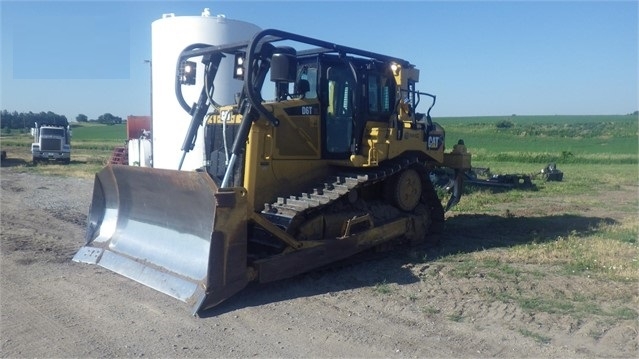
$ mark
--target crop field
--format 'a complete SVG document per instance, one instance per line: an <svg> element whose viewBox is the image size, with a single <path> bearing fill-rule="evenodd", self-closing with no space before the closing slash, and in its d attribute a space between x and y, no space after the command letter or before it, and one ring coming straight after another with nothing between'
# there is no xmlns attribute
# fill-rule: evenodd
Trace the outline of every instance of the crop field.
<svg viewBox="0 0 639 359"><path fill-rule="evenodd" d="M97 141L101 140L109 142L113 141L120 142L126 138L126 124L102 125L104 124L80 124L76 123L72 125L73 135L73 139L76 141Z"/></svg>
<svg viewBox="0 0 639 359"><path fill-rule="evenodd" d="M517 162L536 163L551 162L593 164L637 164L639 149L637 116L520 116L501 118L474 117L470 118L446 118L439 121L447 131L448 144L461 137L472 151L474 163L491 162Z"/></svg>
<svg viewBox="0 0 639 359"><path fill-rule="evenodd" d="M83 150L104 150L111 151L114 146L119 146L123 145L126 139L126 124L108 125L88 123L71 123L72 135L72 148ZM28 133L20 133L16 131L9 134L2 132L2 147L25 147L28 153L32 138Z"/></svg>

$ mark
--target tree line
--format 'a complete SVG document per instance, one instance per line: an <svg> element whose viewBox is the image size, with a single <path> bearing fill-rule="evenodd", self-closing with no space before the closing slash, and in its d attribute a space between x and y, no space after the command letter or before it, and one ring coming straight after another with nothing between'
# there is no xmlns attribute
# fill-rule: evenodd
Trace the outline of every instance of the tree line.
<svg viewBox="0 0 639 359"><path fill-rule="evenodd" d="M78 122L97 122L99 123L112 125L113 124L119 124L123 123L123 119L121 117L115 116L110 113L106 113L104 114L99 116L98 119L94 120L89 120L87 116L83 114L79 114L76 118L77 123Z"/></svg>
<svg viewBox="0 0 639 359"><path fill-rule="evenodd" d="M66 116L57 114L51 111L36 113L30 111L28 112L22 112L18 113L17 111L10 112L4 109L0 114L0 128L7 129L28 129L34 127L36 122L43 123L58 123L64 125L68 124Z"/></svg>
<svg viewBox="0 0 639 359"><path fill-rule="evenodd" d="M0 112L0 128L5 129L29 129L35 127L35 123L54 123L64 125L68 125L68 120L66 116L57 114L51 111L35 113L31 111L27 112L19 112L15 111L11 112L5 109ZM106 124L119 124L123 123L123 119L121 117L115 116L109 113L105 113L96 119L89 119L85 114L80 114L76 117L76 121L81 122L94 122Z"/></svg>

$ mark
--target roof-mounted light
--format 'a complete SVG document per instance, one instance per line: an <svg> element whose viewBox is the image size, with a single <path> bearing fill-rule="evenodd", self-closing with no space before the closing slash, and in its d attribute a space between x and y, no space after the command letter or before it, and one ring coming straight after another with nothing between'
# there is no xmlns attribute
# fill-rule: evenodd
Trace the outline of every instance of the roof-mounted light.
<svg viewBox="0 0 639 359"><path fill-rule="evenodd" d="M246 54L243 52L237 52L239 53L235 53L234 66L234 71L233 76L234 78L239 80L243 80L244 76L244 66L245 58Z"/></svg>
<svg viewBox="0 0 639 359"><path fill-rule="evenodd" d="M188 85L195 85L196 81L196 75L197 63L190 61L182 61L180 65L179 74L179 80L181 84Z"/></svg>
<svg viewBox="0 0 639 359"><path fill-rule="evenodd" d="M398 64L393 62L392 64L391 62L391 69L393 73L395 76L399 75L401 69L401 65Z"/></svg>

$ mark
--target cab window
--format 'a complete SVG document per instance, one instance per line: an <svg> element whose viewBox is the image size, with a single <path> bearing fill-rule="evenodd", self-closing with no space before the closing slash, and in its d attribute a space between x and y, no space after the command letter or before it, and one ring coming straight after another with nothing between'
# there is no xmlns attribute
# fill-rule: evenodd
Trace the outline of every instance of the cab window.
<svg viewBox="0 0 639 359"><path fill-rule="evenodd" d="M316 67L311 67L305 65L305 66L301 67L299 73L298 80L304 80L308 81L310 90L305 94L305 98L310 99L317 99L317 89L318 75L318 71Z"/></svg>
<svg viewBox="0 0 639 359"><path fill-rule="evenodd" d="M389 114L392 110L392 104L394 100L392 96L394 89L394 82L390 79L386 77L380 76L377 74L369 74L367 82L367 88L368 108L369 114L374 115Z"/></svg>

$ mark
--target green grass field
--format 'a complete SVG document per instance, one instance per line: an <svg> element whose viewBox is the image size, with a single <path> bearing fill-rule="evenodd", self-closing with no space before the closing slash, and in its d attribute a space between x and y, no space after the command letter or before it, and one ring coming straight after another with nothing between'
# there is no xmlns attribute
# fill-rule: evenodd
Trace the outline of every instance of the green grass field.
<svg viewBox="0 0 639 359"><path fill-rule="evenodd" d="M462 138L473 155L473 164L480 166L496 162L546 163L548 162L586 164L639 164L639 128L637 116L625 115L623 116L531 116L497 117L444 118L436 120L446 129L447 141L449 145ZM507 126L497 127L503 122Z"/></svg>
<svg viewBox="0 0 639 359"><path fill-rule="evenodd" d="M127 138L126 124L111 125L93 124L77 124L72 126L73 135L72 136L72 142L73 148L82 149L111 150L116 146L122 146Z"/></svg>
<svg viewBox="0 0 639 359"><path fill-rule="evenodd" d="M81 124L76 123L71 126L73 133L73 140L78 141L98 141L102 140L107 141L116 141L121 142L125 140L127 135L126 132L126 124L107 125L87 123Z"/></svg>
<svg viewBox="0 0 639 359"><path fill-rule="evenodd" d="M108 125L89 123L74 123L71 125L72 133L72 149L105 149L112 150L114 146L121 145L124 143L127 137L126 130L126 124ZM3 146L13 146L30 148L32 137L26 130L26 133L20 133L20 131L14 130L8 135L3 128L1 140Z"/></svg>

